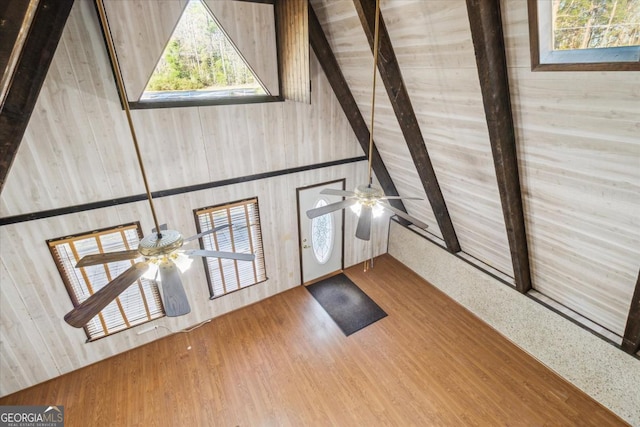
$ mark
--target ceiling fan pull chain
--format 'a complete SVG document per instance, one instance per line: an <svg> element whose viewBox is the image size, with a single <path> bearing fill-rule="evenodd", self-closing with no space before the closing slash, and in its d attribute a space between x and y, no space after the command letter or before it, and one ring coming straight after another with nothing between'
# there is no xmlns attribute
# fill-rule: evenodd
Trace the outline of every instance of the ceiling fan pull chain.
<svg viewBox="0 0 640 427"><path fill-rule="evenodd" d="M371 254L370 261L370 269L373 269L374 267L374 250L373 237L370 241L369 239L370 253ZM373 229L371 234L373 235Z"/></svg>

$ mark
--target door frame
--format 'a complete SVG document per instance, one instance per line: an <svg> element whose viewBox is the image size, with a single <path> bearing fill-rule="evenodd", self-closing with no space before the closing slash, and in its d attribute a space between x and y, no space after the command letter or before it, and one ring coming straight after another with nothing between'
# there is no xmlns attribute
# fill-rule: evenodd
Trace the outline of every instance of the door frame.
<svg viewBox="0 0 640 427"><path fill-rule="evenodd" d="M343 191L346 190L346 178L342 178L315 184L296 188L296 199L298 230L298 244L299 254L300 276L300 284L305 285L304 281L303 266L303 259L302 255L303 247L302 237L301 220L300 216L301 212L300 205L300 191L302 191L313 188L341 182ZM340 233L342 234L341 250L340 271L344 271L344 246L345 238L344 240L345 232L345 209L341 209L342 221ZM314 282L322 279L325 277L320 277L311 282Z"/></svg>

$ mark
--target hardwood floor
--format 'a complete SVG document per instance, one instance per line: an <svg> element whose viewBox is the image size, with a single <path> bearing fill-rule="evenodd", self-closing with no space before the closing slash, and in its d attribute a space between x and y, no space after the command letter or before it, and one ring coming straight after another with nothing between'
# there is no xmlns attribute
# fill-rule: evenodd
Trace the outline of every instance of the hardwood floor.
<svg viewBox="0 0 640 427"><path fill-rule="evenodd" d="M345 273L388 313L387 317L346 338L303 286L215 319L190 333L177 334L34 387L0 399L0 405L64 404L66 426L204 426L415 425L566 425L595 426L626 425L622 420L532 358L388 255L377 258L375 268L365 273L360 265L349 269Z"/></svg>

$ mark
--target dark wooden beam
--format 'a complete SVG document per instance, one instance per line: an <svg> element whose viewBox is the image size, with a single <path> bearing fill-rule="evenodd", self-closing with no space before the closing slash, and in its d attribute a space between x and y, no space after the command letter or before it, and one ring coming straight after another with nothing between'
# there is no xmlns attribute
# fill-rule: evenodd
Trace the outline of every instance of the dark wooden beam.
<svg viewBox="0 0 640 427"><path fill-rule="evenodd" d="M444 198L440 188L416 117L412 106L408 92L404 84L402 76L391 41L382 17L380 15L379 29L378 70L387 92L411 155L448 250L453 253L461 250ZM373 53L375 21L375 1L369 0L353 0L363 28Z"/></svg>
<svg viewBox="0 0 640 427"><path fill-rule="evenodd" d="M31 23L29 9L33 6L31 1L25 0L5 0L0 5L0 71L4 88L5 81L9 82L13 70L10 64L13 55L14 47L20 50L22 40L21 33L24 33L24 28L28 28ZM4 98L0 98L0 106L2 99Z"/></svg>
<svg viewBox="0 0 640 427"><path fill-rule="evenodd" d="M352 128L365 154L369 157L369 142L370 134L368 128L336 59L314 11L311 5L309 5L309 42L322 67L327 78ZM398 195L397 190L387 169L374 143L372 157L372 168L382 188L386 195ZM406 212L404 204L399 200L388 201L396 208Z"/></svg>
<svg viewBox="0 0 640 427"><path fill-rule="evenodd" d="M622 349L629 354L636 354L640 349L640 270L638 276L636 283L635 288L630 307L622 344Z"/></svg>
<svg viewBox="0 0 640 427"><path fill-rule="evenodd" d="M236 184L271 178L280 176L352 163L364 161L368 159L362 155L357 157L349 158L273 171L231 178L215 181L168 189L152 192L152 199L156 199L203 190L228 186ZM0 217L0 227L7 225L82 212L114 206L148 200L147 193L139 194L99 201L85 204L52 209L6 217Z"/></svg>
<svg viewBox="0 0 640 427"><path fill-rule="evenodd" d="M37 7L30 29L23 46L22 52L16 66L12 82L7 92L6 99L0 114L0 192L3 187L8 173L25 131L63 30L74 0L40 0Z"/></svg>
<svg viewBox="0 0 640 427"><path fill-rule="evenodd" d="M511 107L507 68L499 0L466 0L481 89L499 191L510 250L516 287L522 294L531 290L531 281L529 260L517 159L515 132Z"/></svg>

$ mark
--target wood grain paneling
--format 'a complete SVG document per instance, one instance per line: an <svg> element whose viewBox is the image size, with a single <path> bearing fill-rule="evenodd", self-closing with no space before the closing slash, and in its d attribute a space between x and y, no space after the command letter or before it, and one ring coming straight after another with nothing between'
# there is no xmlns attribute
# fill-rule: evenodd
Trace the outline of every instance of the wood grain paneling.
<svg viewBox="0 0 640 427"><path fill-rule="evenodd" d="M617 334L622 335L637 273L640 242L640 203L637 196L640 192L639 99L640 77L638 73L569 72L555 73L531 72L526 3L507 0L502 5L508 71L526 219L534 288ZM422 131L463 251L509 275L513 274L483 111L468 19L463 1L382 1L382 12ZM358 31L355 11L347 2L317 1L312 3L363 115L370 115L370 58L364 34ZM376 143L400 194L420 195L416 173L408 159L409 155L398 141L401 133L389 105L379 93L376 108ZM432 225L431 210L420 203L406 202L409 212Z"/></svg>
<svg viewBox="0 0 640 427"><path fill-rule="evenodd" d="M511 95L516 128L534 288L615 333L622 335L637 276L640 245L640 149L638 113L640 81L639 73L531 73L529 59L525 1L506 0L502 4ZM382 9L403 75L463 250L504 273L513 276L491 156L464 0L404 1L382 1ZM143 193L130 139L91 1L76 1L0 200L1 217ZM353 157L363 153L316 59L311 55L312 105L291 102L134 112L153 191ZM166 332L161 328L151 335L137 335L133 330L85 345L83 332L64 326L62 316L72 307L44 242L48 238L139 220L147 232L152 224L146 203L142 202L0 227L0 341L0 393L5 394L143 344ZM296 285L299 277L295 220L295 188L346 177L348 189L366 179L366 165L361 162L158 199L159 216L186 234L196 233L189 209L258 195L260 201L269 282L209 303L204 273L194 268L189 273L187 290L194 309L189 317L158 321L160 325L178 329L244 306ZM371 53L351 1L313 0L313 6L363 116L371 115ZM425 196L389 102L380 84L376 108L376 143L400 194ZM406 201L409 213L427 222L436 236L439 232L427 201ZM367 246L348 238L344 264L349 265L368 257ZM345 236L354 235L355 218L347 213ZM375 252L385 251L385 242L376 242ZM385 226L381 221L377 235L384 236Z"/></svg>
<svg viewBox="0 0 640 427"><path fill-rule="evenodd" d="M13 170L8 178L0 199L0 215L5 216L20 212L38 211L50 207L75 205L80 203L144 192L124 114L121 109L102 37L99 30L94 6L89 1L77 1L74 5L53 60L24 137L22 147L17 154Z"/></svg>
<svg viewBox="0 0 640 427"><path fill-rule="evenodd" d="M419 1L381 1L381 9L411 101L462 250L509 275L513 274L486 124L466 9L464 1ZM358 29L359 22L354 8L345 2L313 1L312 3L362 113L366 118L370 113L371 81L371 55L364 32ZM384 90L379 88L376 100L376 141L382 157L401 195L426 197L419 178L403 139L402 133ZM429 231L442 238L430 206L425 202L406 201L408 212L430 225Z"/></svg>
<svg viewBox="0 0 640 427"><path fill-rule="evenodd" d="M144 193L125 117L121 109L93 4L87 0L75 3L14 166L1 197L1 216L81 204ZM362 151L314 55L312 59L313 105L285 102L261 104L133 111L133 116L151 186L154 191L361 156ZM137 335L134 329L86 345L83 331L67 326L62 319L72 305L44 241L48 239L140 220L145 234L154 226L147 203L143 201L0 227L0 319L1 355L0 394L6 394L136 347L157 338L160 334ZM180 329L262 299L299 284L298 245L295 193L296 187L345 178L349 189L366 180L367 163L363 161L155 199L159 219L188 236L196 233L191 209L257 196L260 206L268 281L210 302L203 269L195 266L184 277L192 312L186 317L158 320L158 325ZM367 259L371 250L364 241L345 239L345 266ZM386 251L387 217L376 224L374 254ZM345 235L354 236L356 216L346 213Z"/></svg>
<svg viewBox="0 0 640 427"><path fill-rule="evenodd" d="M387 256L376 259L374 271L363 272L359 266L349 269L346 274L390 315L347 338L305 289L300 286L269 299L221 317L188 334L177 334L47 383L0 400L0 405L54 402L65 406L65 426L99 425L108 412L110 425L286 425L538 425L625 426L622 420L511 343L466 310L391 257Z"/></svg>
<svg viewBox="0 0 640 427"><path fill-rule="evenodd" d="M4 395L79 368L143 344L166 334L164 327L178 330L255 302L300 284L297 225L296 188L345 177L349 189L367 178L366 161L337 166L156 199L155 203L160 221L188 236L197 233L191 210L196 208L258 196L267 276L267 281L210 302L205 274L201 263L195 263L183 276L192 311L189 315L175 318L163 318L156 321L160 334L136 335L136 329L121 332L107 338L87 343L84 331L66 325L62 317L73 307L45 242L47 239L139 220L145 234L151 230L153 223L146 201L0 227L0 277L2 284L0 291L0 334L3 338L0 356L11 368L0 370L0 394ZM357 217L348 211L345 217L345 265L350 266L370 257L371 245L354 237ZM374 254L386 252L387 216L375 223L373 246Z"/></svg>
<svg viewBox="0 0 640 427"><path fill-rule="evenodd" d="M279 87L274 6L270 4L263 4L239 1L204 0L232 42L245 59L250 67L265 86L271 95L276 96L280 94Z"/></svg>
<svg viewBox="0 0 640 427"><path fill-rule="evenodd" d="M334 92L365 154L369 159L370 166L377 177L386 196L398 196L397 190L382 160L369 131L363 117L358 108L354 98L341 71L316 15L311 6L309 12L309 34L310 44L321 65ZM401 199L393 199L388 202L396 208L407 212Z"/></svg>
<svg viewBox="0 0 640 427"><path fill-rule="evenodd" d="M10 46L18 50L9 49L12 53L0 69L3 75L0 102L0 192L4 189L8 173L14 161L47 73L58 45L73 4L73 0L56 1L44 0L30 6L25 13L26 19L24 31L28 34L14 38L11 33L12 21L22 14L16 2L5 3L2 9L3 15L0 19L3 40L2 44ZM3 34L6 26L7 34Z"/></svg>
<svg viewBox="0 0 640 427"><path fill-rule="evenodd" d="M416 170L438 223L439 227L448 250L454 253L461 250L449 213L419 126L411 101L410 96L404 84L402 74L383 18L379 12L378 2L374 8L371 2L359 0L354 0L354 4L367 39L374 55L374 62L387 91L388 97L408 148ZM377 61L378 56L382 59ZM372 101L372 110L374 105Z"/></svg>
<svg viewBox="0 0 640 427"><path fill-rule="evenodd" d="M511 94L519 143L518 147L534 288L622 337L639 266L640 254L640 141L637 135L640 130L640 73L626 72L530 72L529 46L526 2L506 0L503 5Z"/></svg>
<svg viewBox="0 0 640 427"><path fill-rule="evenodd" d="M276 0L275 5L277 39L278 47L278 59L282 85L281 92L285 99L300 102L309 103L311 90L309 78L309 49L308 26L308 0Z"/></svg>
<svg viewBox="0 0 640 427"><path fill-rule="evenodd" d="M129 101L138 101L144 90L150 77L153 72L188 1L184 0L161 0L157 1L137 0L130 1L110 0L104 0L104 4L125 84L126 91Z"/></svg>
<svg viewBox="0 0 640 427"><path fill-rule="evenodd" d="M24 146L16 157L16 168L8 178L0 200L0 215L6 216L144 193L125 117L121 110L105 48L92 5L87 2L77 2L61 40L63 46L56 55L24 139ZM277 103L172 109L138 110L132 113L150 182L153 191L354 157L363 153L314 55L311 66L314 89L312 97L313 104ZM31 195L24 198L25 191Z"/></svg>

